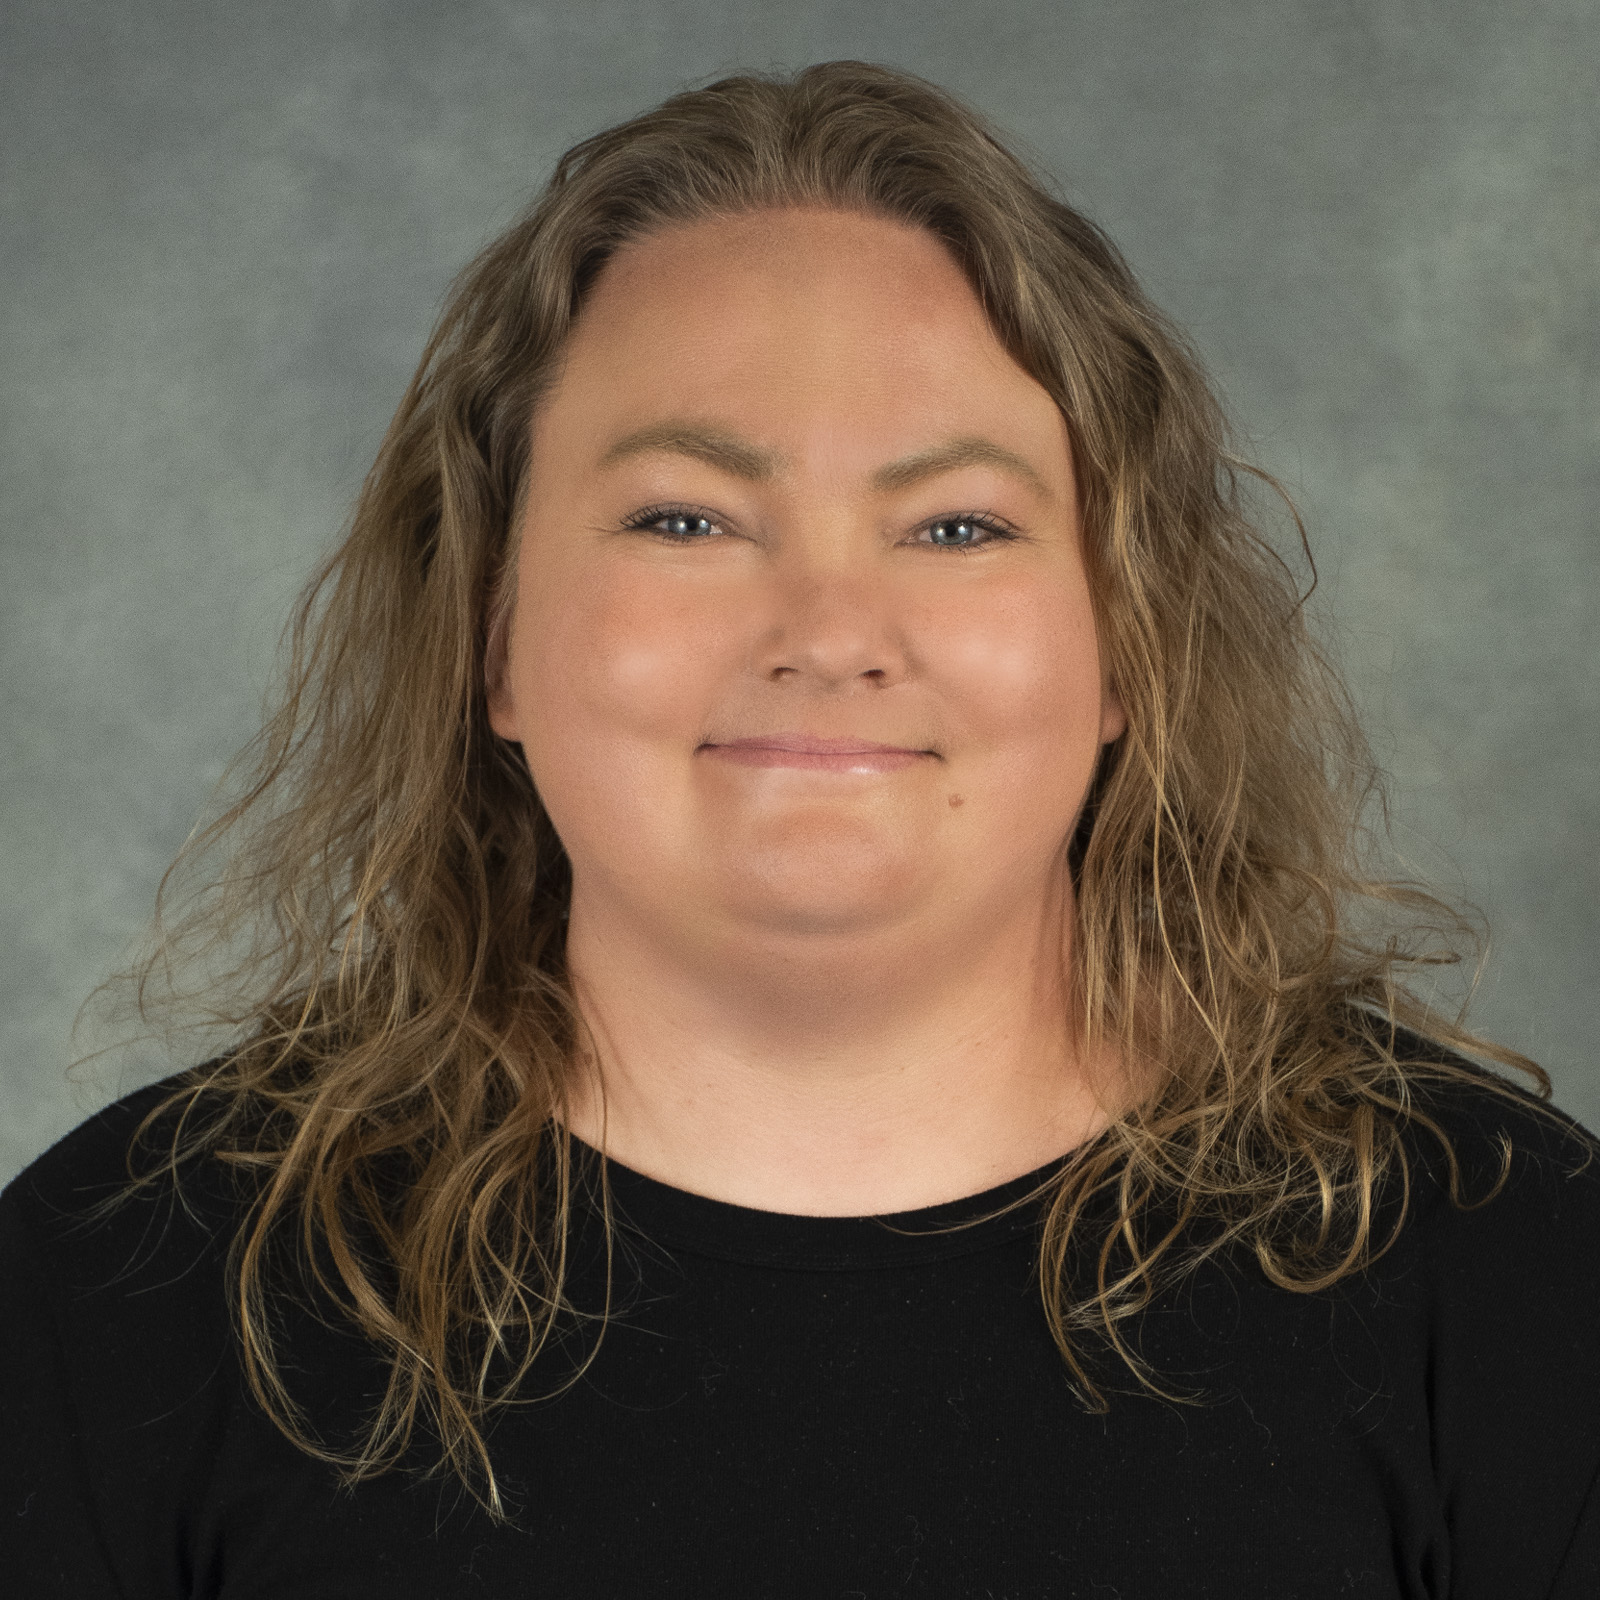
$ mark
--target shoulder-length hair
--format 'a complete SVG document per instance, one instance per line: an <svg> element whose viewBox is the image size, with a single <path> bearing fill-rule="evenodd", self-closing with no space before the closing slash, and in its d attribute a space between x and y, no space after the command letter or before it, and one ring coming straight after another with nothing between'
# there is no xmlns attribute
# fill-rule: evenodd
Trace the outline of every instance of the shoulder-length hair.
<svg viewBox="0 0 1600 1600"><path fill-rule="evenodd" d="M1124 1330L1155 1292L1208 1253L1240 1246L1286 1291L1314 1291L1362 1268L1392 1237L1377 1201L1406 1164L1401 1138L1420 1070L1397 1054L1396 1023L1544 1075L1429 1011L1403 980L1465 926L1437 900L1362 867L1375 772L1339 678L1311 640L1293 575L1252 519L1249 488L1265 479L1229 453L1222 414L1186 341L1148 301L1105 234L1056 197L971 109L924 81L879 66L837 61L784 77L738 76L681 95L568 151L532 208L474 260L457 282L363 487L346 537L299 603L282 703L250 750L235 803L179 857L186 871L221 849L226 865L166 923L138 977L141 1006L195 1003L234 1031L230 1050L186 1079L165 1166L209 1150L254 1172L253 1204L235 1246L238 1326L256 1395L294 1440L358 1478L393 1466L421 1435L499 1511L484 1419L520 1391L563 1309L572 1166L562 1107L582 1030L563 966L569 864L521 759L487 724L485 675L509 599L532 418L589 288L618 247L665 226L775 205L848 208L929 230L961 265L1005 348L1062 408L1074 447L1097 625L1128 728L1106 752L1069 852L1077 891L1072 980L1088 1044L1105 1039L1151 1069L1148 1090L1051 1181L1041 1257L1040 1294L1085 1403L1102 1404L1087 1351L1110 1347L1149 1383ZM319 1283L388 1360L389 1388L362 1438L329 1442L295 1406L274 1343L274 1238L298 1239Z"/></svg>

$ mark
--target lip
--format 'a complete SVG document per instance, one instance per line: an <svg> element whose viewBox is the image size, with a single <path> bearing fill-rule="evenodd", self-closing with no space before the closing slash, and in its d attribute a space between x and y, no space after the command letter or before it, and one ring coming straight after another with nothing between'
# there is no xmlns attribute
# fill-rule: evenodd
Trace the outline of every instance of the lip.
<svg viewBox="0 0 1600 1600"><path fill-rule="evenodd" d="M746 766L787 767L809 770L870 773L900 770L934 754L930 751L847 737L827 737L796 733L779 733L701 745L701 752L713 758Z"/></svg>

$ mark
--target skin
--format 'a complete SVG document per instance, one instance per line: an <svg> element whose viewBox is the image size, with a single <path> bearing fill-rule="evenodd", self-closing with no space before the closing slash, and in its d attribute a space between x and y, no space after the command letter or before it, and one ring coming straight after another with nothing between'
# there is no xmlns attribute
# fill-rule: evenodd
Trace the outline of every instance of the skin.
<svg viewBox="0 0 1600 1600"><path fill-rule="evenodd" d="M1065 850L1102 746L1125 727L1097 645L1066 424L1050 396L1007 355L955 262L932 235L878 218L820 209L771 211L675 227L630 244L600 274L536 420L511 622L489 690L492 727L522 751L574 867L568 962L598 1056L578 1074L566 1116L574 1133L634 1169L692 1192L762 1209L819 1215L889 1213L970 1195L1045 1164L1099 1129L1121 1089L1114 1061L1080 1059L1062 978L1073 930ZM733 744L787 734L875 742L903 752L814 758Z"/></svg>

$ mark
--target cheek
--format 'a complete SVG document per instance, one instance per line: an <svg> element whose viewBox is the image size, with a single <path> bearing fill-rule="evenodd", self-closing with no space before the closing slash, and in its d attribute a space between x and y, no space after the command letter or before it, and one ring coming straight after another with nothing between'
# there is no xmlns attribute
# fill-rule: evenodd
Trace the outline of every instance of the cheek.
<svg viewBox="0 0 1600 1600"><path fill-rule="evenodd" d="M966 739L1021 768L1047 768L1064 779L1092 766L1099 749L1102 689L1096 636L1088 596L1071 585L1026 585L988 596L981 607L962 608L929 631L925 652L930 676L942 683Z"/></svg>
<svg viewBox="0 0 1600 1600"><path fill-rule="evenodd" d="M683 754L700 732L725 652L728 608L697 592L675 593L659 577L619 563L566 583L551 582L522 595L525 625L519 628L512 659L520 702L530 708L523 745L536 778L571 764L594 768L634 766L649 756L651 744Z"/></svg>

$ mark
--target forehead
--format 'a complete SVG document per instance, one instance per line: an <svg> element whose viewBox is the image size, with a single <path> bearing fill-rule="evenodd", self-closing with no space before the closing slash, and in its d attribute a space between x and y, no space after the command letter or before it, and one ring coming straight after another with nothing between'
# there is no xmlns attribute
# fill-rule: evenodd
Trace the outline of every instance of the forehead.
<svg viewBox="0 0 1600 1600"><path fill-rule="evenodd" d="M853 442L868 452L903 454L948 436L1005 433L1020 448L1065 455L1065 427L1050 395L1015 362L998 339L963 271L940 241L925 230L857 212L793 208L709 219L664 229L627 244L602 270L577 321L551 402L577 424L622 432L647 427L661 415L714 417L791 451L830 436L835 451Z"/></svg>

